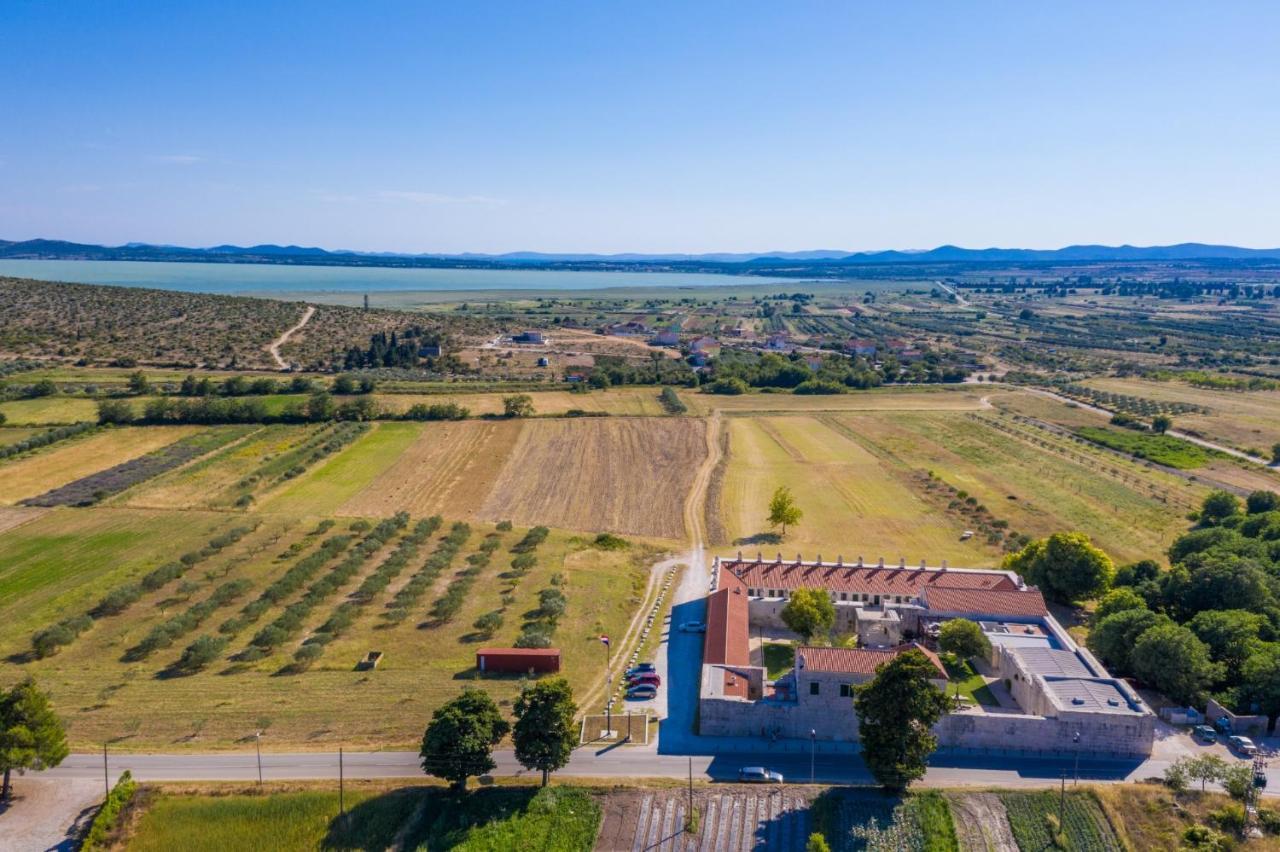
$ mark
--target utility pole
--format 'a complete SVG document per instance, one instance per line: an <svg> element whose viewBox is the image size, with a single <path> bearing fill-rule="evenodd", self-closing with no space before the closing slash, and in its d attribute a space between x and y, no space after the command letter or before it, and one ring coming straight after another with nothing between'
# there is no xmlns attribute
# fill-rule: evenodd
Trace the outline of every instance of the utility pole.
<svg viewBox="0 0 1280 852"><path fill-rule="evenodd" d="M110 787L108 767L107 744L103 743L103 758L104 786L108 797L110 794Z"/></svg>
<svg viewBox="0 0 1280 852"><path fill-rule="evenodd" d="M606 736L612 733L611 716L612 694L611 661L611 643L608 636L601 635L601 641L605 648L606 652Z"/></svg>
<svg viewBox="0 0 1280 852"><path fill-rule="evenodd" d="M815 771L816 749L816 729L811 729L810 733L811 741L811 776L810 781L812 785L815 781Z"/></svg>
<svg viewBox="0 0 1280 852"><path fill-rule="evenodd" d="M255 734L255 744L257 759L258 781L259 788L261 788L263 783L260 744L261 731L257 731Z"/></svg>
<svg viewBox="0 0 1280 852"><path fill-rule="evenodd" d="M344 772L343 749L340 745L339 750L339 783L340 805L340 817L345 817L344 796Z"/></svg>

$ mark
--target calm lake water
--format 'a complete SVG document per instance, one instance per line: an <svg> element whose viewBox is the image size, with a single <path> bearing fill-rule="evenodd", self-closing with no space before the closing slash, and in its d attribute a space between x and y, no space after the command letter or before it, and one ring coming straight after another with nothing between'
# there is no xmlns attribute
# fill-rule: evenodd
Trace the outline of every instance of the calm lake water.
<svg viewBox="0 0 1280 852"><path fill-rule="evenodd" d="M228 294L271 293L477 291L482 290L592 290L611 288L691 287L766 284L783 280L769 277L686 273L535 270L515 270L301 266L261 264L47 260L4 260L0 260L0 276L96 284L146 287L193 292Z"/></svg>

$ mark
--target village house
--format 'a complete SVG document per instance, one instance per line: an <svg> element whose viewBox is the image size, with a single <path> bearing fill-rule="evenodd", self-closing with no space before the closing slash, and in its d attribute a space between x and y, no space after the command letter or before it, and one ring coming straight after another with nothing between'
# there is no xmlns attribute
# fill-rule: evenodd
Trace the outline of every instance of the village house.
<svg viewBox="0 0 1280 852"><path fill-rule="evenodd" d="M869 357L874 357L876 352L876 345L873 340L863 339L851 339L846 341L843 347L844 351L855 356Z"/></svg>
<svg viewBox="0 0 1280 852"><path fill-rule="evenodd" d="M673 330L663 330L654 335L650 341L650 345L667 347L678 346L680 341L678 333Z"/></svg>

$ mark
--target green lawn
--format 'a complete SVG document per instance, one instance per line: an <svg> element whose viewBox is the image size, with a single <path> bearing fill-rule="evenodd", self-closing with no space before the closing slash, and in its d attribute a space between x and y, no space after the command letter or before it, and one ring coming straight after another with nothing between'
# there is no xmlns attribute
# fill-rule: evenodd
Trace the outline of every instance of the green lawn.
<svg viewBox="0 0 1280 852"><path fill-rule="evenodd" d="M958 694L980 704L990 706L999 706L999 702L982 677L976 672L968 661L953 662L947 659L945 665L950 681L947 691L948 695Z"/></svg>
<svg viewBox="0 0 1280 852"><path fill-rule="evenodd" d="M764 659L768 678L773 681L784 675L794 667L794 647L788 643L765 643L763 650Z"/></svg>

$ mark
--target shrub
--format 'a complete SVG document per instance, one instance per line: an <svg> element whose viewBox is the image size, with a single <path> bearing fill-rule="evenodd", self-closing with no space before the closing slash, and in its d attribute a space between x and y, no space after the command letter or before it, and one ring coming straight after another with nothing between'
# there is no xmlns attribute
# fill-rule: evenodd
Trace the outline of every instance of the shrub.
<svg viewBox="0 0 1280 852"><path fill-rule="evenodd" d="M125 770L109 793L92 822L80 848L85 852L109 848L111 844L110 839L121 814L132 800L135 794L137 787L129 771Z"/></svg>
<svg viewBox="0 0 1280 852"><path fill-rule="evenodd" d="M217 659L225 649L228 643L225 638L209 636L202 636L187 647L175 665L176 670L186 673L196 673Z"/></svg>

